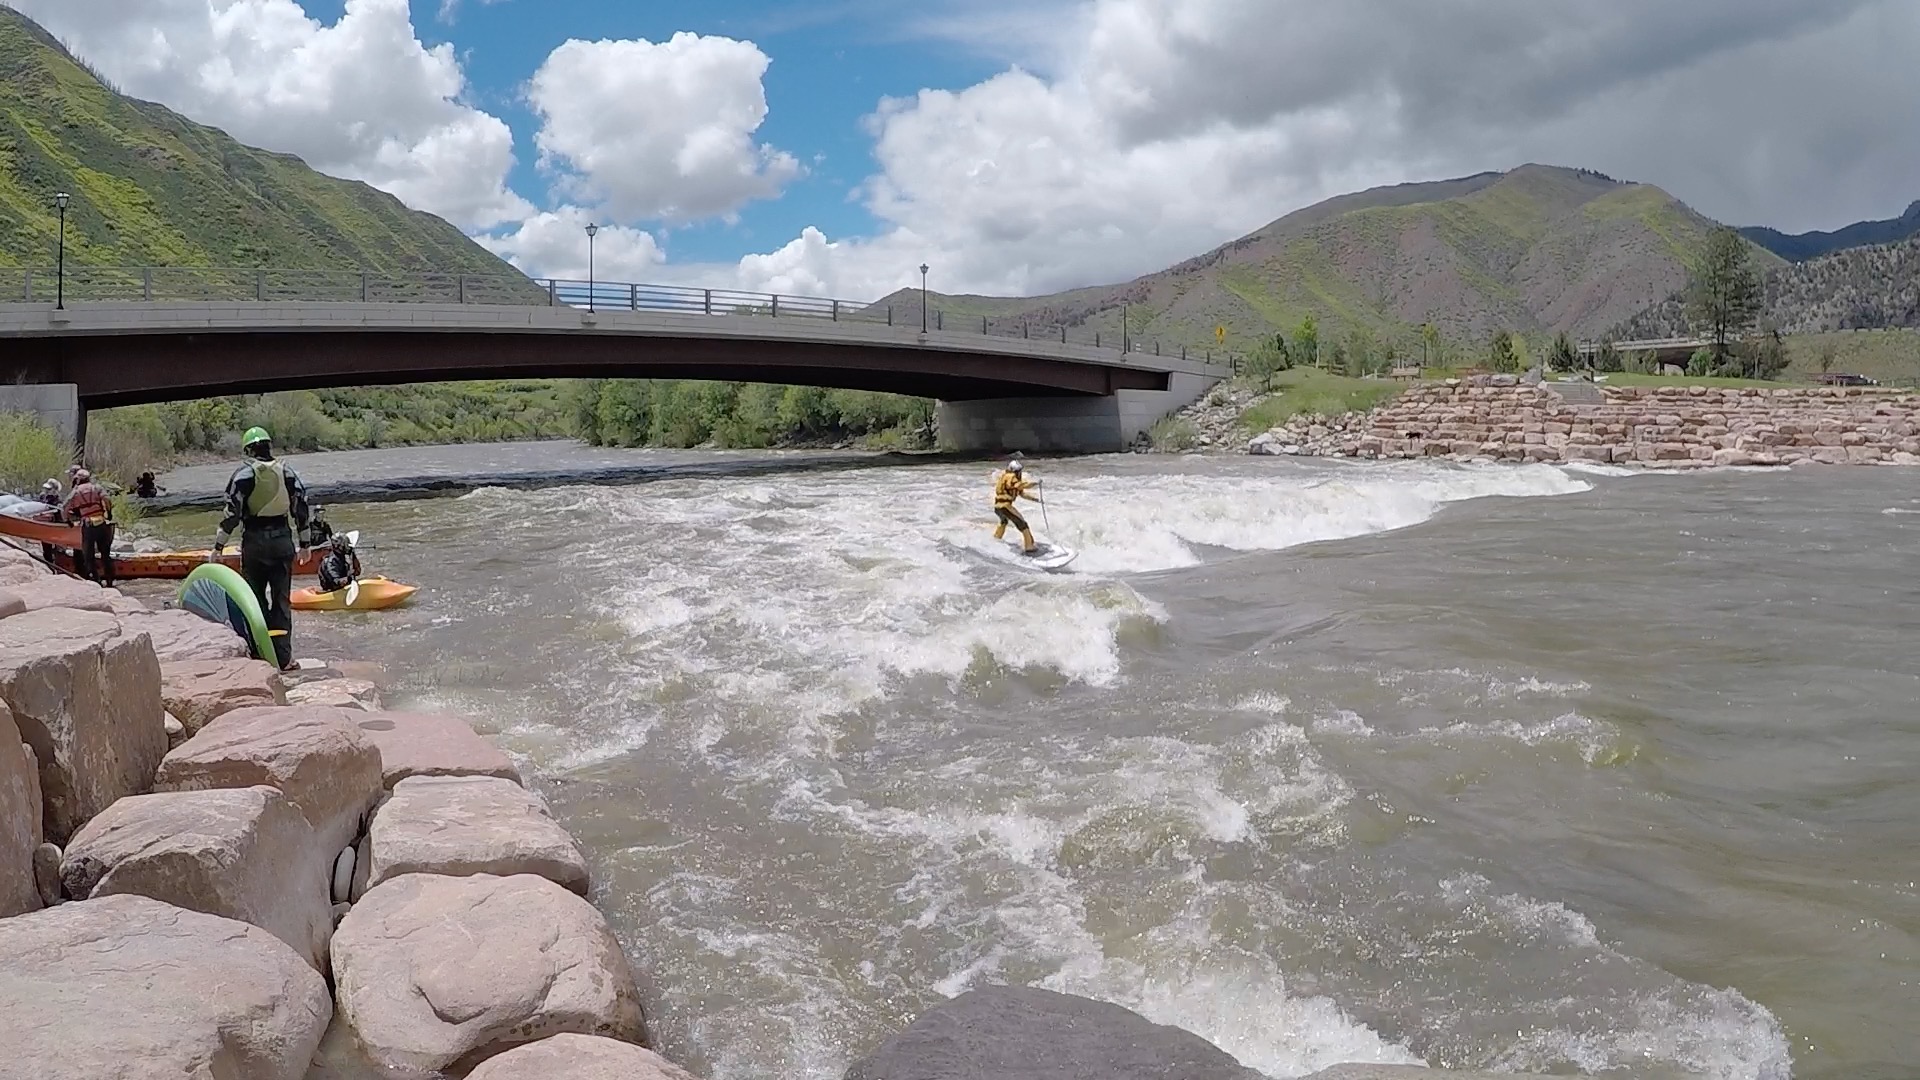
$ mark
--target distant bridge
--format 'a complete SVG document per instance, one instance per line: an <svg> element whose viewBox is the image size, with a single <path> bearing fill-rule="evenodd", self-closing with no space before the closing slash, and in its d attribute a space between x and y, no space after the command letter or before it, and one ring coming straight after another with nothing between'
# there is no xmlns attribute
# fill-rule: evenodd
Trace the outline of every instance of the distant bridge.
<svg viewBox="0 0 1920 1080"><path fill-rule="evenodd" d="M1657 363L1685 365L1698 350L1711 347L1713 343L1710 339L1692 337L1672 338L1612 342L1613 348L1622 355L1652 353ZM1603 343L1585 342L1579 347L1582 357L1596 356L1604 347Z"/></svg>
<svg viewBox="0 0 1920 1080"><path fill-rule="evenodd" d="M961 449L1115 450L1231 373L1228 356L1167 349L1105 333L987 316L958 317L927 304L908 309L809 297L627 283L538 280L507 275L387 274L302 270L92 267L69 270L63 284L52 271L0 270L0 382L71 386L80 419L91 408L279 390L487 378L637 377L785 383L888 391L940 399L943 442Z"/></svg>

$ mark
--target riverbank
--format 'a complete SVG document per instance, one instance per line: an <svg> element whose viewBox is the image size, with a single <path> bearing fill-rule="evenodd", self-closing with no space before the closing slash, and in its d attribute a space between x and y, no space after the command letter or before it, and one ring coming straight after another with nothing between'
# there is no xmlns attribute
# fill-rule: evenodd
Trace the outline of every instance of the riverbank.
<svg viewBox="0 0 1920 1080"><path fill-rule="evenodd" d="M182 610L156 611L119 592L45 574L23 551L0 543L0 996L0 1031L20 1075L221 1076L265 1080L473 1077L483 1080L615 1075L643 1080L694 1080L653 1051L636 971L591 896L589 861L515 763L458 716L385 710L378 667L344 661L284 673L245 657L237 637ZM1194 1033L1159 1025L1119 1005L1031 988L994 987L963 994L927 1013L854 1063L848 1080L1011 1079L1044 1057L1070 1064L1074 1075L1260 1080L1261 1075ZM1439 1074L1360 1064L1313 1074L1323 1080L1376 1080Z"/></svg>
<svg viewBox="0 0 1920 1080"><path fill-rule="evenodd" d="M526 491L573 485L615 487L675 480L815 473L971 460L979 455L926 451L800 450L727 451L597 448L572 439L534 442L410 447L288 455L316 504L387 502L455 496L484 488ZM143 504L155 513L219 508L234 464L226 460L177 468L158 479L166 494Z"/></svg>

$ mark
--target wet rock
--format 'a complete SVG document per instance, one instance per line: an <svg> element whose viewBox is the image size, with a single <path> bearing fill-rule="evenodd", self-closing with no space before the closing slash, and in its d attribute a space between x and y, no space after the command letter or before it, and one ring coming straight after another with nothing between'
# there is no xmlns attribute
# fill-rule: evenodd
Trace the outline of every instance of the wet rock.
<svg viewBox="0 0 1920 1080"><path fill-rule="evenodd" d="M167 746L160 701L158 664L147 635L127 631L116 617L103 613L47 608L0 621L0 700L9 706L23 738L33 750L39 766L45 838L64 844L79 827L118 798L147 791Z"/></svg>
<svg viewBox="0 0 1920 1080"><path fill-rule="evenodd" d="M359 719L359 728L379 750L383 764L385 785L390 788L401 780L414 776L492 776L522 783L518 769L506 755L474 731L466 721L450 715L396 712L382 712Z"/></svg>
<svg viewBox="0 0 1920 1080"><path fill-rule="evenodd" d="M673 1080L695 1080L694 1076L648 1049L604 1037L572 1034L561 1034L517 1048L487 1060L469 1074L468 1080Z"/></svg>
<svg viewBox="0 0 1920 1080"><path fill-rule="evenodd" d="M364 680L340 678L325 681L305 683L290 688L287 692L288 704L317 705L362 712L379 711L381 707L379 692L374 684Z"/></svg>
<svg viewBox="0 0 1920 1080"><path fill-rule="evenodd" d="M60 875L63 854L61 848L51 843L41 843L33 853L33 874L41 905L50 907L62 902L66 899Z"/></svg>
<svg viewBox="0 0 1920 1080"><path fill-rule="evenodd" d="M530 875L450 877L412 873L371 889L343 919L334 936L332 962L341 1018L370 1062L404 1077L463 1072L513 1047L561 1033L600 1035L631 1042L645 1042L644 1019L628 962L602 917L587 901L546 879Z"/></svg>
<svg viewBox="0 0 1920 1080"><path fill-rule="evenodd" d="M184 610L171 609L159 611L147 611L122 615L123 622L129 632L145 632L150 636L156 657L163 663L248 657L247 645L228 626L211 622Z"/></svg>
<svg viewBox="0 0 1920 1080"><path fill-rule="evenodd" d="M260 783L279 789L308 819L320 844L330 855L351 843L381 790L380 753L353 723L354 715L326 707L288 707L243 708L220 716L191 739L165 756L155 780L156 791L179 791L250 787Z"/></svg>
<svg viewBox="0 0 1920 1080"><path fill-rule="evenodd" d="M354 890L355 897L384 882L408 873L429 873L453 876L534 874L584 896L590 883L585 858L571 836L554 820L542 799L508 779L481 777L412 777L399 781L376 809L363 844L365 855Z"/></svg>
<svg viewBox="0 0 1920 1080"><path fill-rule="evenodd" d="M1043 1080L1266 1080L1260 1074L1239 1064L1232 1056L1190 1031L1157 1024L1121 1006L1032 988L999 986L972 991L936 1006L848 1070L845 1080L975 1080L981 1078Z"/></svg>
<svg viewBox="0 0 1920 1080"><path fill-rule="evenodd" d="M163 663L161 667L163 703L167 711L179 719L189 736L196 734L215 718L237 709L289 704L276 668L267 662L247 659L225 658L212 660L194 660Z"/></svg>
<svg viewBox="0 0 1920 1080"><path fill-rule="evenodd" d="M0 918L37 910L44 903L35 878L35 852L42 843L42 805L37 758L21 738L11 712L0 703Z"/></svg>
<svg viewBox="0 0 1920 1080"><path fill-rule="evenodd" d="M332 1012L324 979L282 941L248 924L188 911L141 896L112 896L0 921L0 1016L4 1019L7 1076L61 1078L302 1080Z"/></svg>
<svg viewBox="0 0 1920 1080"><path fill-rule="evenodd" d="M159 793L122 799L78 832L66 850L60 871L66 894L78 900L125 894L146 896L185 909L241 921L270 932L300 953L316 970L324 971L332 924L328 880L331 851L320 848L305 817L276 788L263 785L247 788Z"/></svg>

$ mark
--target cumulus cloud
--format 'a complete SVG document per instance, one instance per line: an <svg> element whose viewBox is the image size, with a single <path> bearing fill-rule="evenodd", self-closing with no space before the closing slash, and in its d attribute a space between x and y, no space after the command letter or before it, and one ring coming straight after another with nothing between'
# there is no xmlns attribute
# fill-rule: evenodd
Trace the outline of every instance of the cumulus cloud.
<svg viewBox="0 0 1920 1080"><path fill-rule="evenodd" d="M463 102L466 80L451 45L426 48L413 29L407 0L347 0L341 19L330 25L314 20L293 0L11 0L14 6L49 29L130 94L162 102L194 119L219 126L244 143L298 155L318 170L371 183L409 203L472 229L526 217L534 208L507 188L506 177L514 162L512 133L503 121Z"/></svg>
<svg viewBox="0 0 1920 1080"><path fill-rule="evenodd" d="M936 280L952 291L1034 292L1123 279L1201 252L1309 202L1371 185L1460 175L1532 161L1582 166L1659 184L1719 219L1806 229L1895 212L1920 194L1920 64L1920 7L1904 0L1619 0L1603 5L1538 4L1535 0L1348 0L1099 0L1048 7L1043 0L1012 17L1053 28L1051 38L1011 45L1034 69L1013 68L973 87L884 102L870 121L880 168L862 194L883 227L875 236L836 242L810 235L732 269L748 288L801 275L840 295L872 295L915 282L922 257L936 266ZM961 19L928 25L958 37L972 32Z"/></svg>
<svg viewBox="0 0 1920 1080"><path fill-rule="evenodd" d="M583 281L589 277L589 243L585 228L594 219L582 208L572 206L532 215L510 230L475 238L485 247L531 275ZM592 244L592 272L597 281L658 282L667 256L655 237L645 230L619 225L602 225Z"/></svg>
<svg viewBox="0 0 1920 1080"><path fill-rule="evenodd" d="M681 32L662 44L641 40L568 41L554 50L529 83L526 96L543 121L536 138L542 166L556 175L563 190L578 201L601 206L624 220L661 220L678 223L735 213L745 202L775 196L803 170L793 155L755 141L754 135L768 114L762 79L771 61L754 43Z"/></svg>

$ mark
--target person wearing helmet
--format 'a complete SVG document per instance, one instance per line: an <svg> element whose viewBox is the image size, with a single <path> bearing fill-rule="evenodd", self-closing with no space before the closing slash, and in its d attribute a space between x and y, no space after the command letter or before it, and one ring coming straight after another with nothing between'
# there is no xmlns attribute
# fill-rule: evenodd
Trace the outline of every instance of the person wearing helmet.
<svg viewBox="0 0 1920 1080"><path fill-rule="evenodd" d="M250 428L242 438L244 459L227 485L226 513L217 530L209 560L217 562L236 527L241 528L241 572L259 602L276 650L272 659L283 670L293 669L291 592L294 565L307 543L309 511L304 485L295 472L273 456L270 435L261 427Z"/></svg>
<svg viewBox="0 0 1920 1080"><path fill-rule="evenodd" d="M57 507L64 501L62 495L62 486L59 480L49 477L40 488L39 501L48 506Z"/></svg>
<svg viewBox="0 0 1920 1080"><path fill-rule="evenodd" d="M79 524L81 533L81 543L77 559L82 577L110 588L114 586L114 565L111 552L115 528L109 495L103 487L94 482L91 472L81 467L72 473L73 486L61 508L63 520Z"/></svg>
<svg viewBox="0 0 1920 1080"><path fill-rule="evenodd" d="M318 573L320 589L324 592L333 592L345 588L362 575L362 568L356 552L346 536L334 534L329 541L329 551L319 564Z"/></svg>
<svg viewBox="0 0 1920 1080"><path fill-rule="evenodd" d="M329 545L334 538L334 530L326 518L324 507L316 505L311 508L309 530L309 542L314 549Z"/></svg>
<svg viewBox="0 0 1920 1080"><path fill-rule="evenodd" d="M1037 545L1028 523L1014 507L1015 501L1021 498L1040 501L1031 491L1040 487L1040 481L1027 478L1021 461L1013 460L996 477L994 489L994 510L999 522L994 534L995 540L1003 540L1009 524L1017 529L1022 537L1022 554L1030 556L1037 553Z"/></svg>

